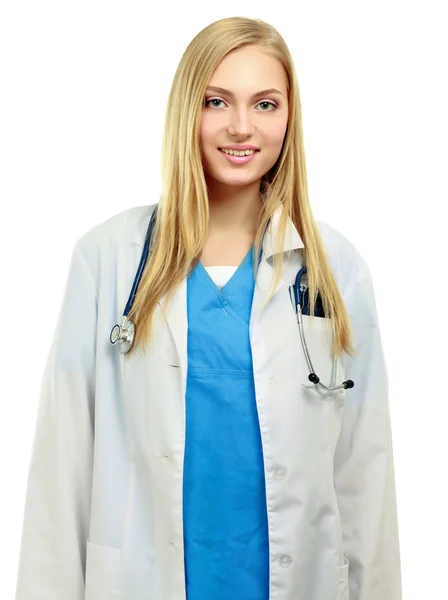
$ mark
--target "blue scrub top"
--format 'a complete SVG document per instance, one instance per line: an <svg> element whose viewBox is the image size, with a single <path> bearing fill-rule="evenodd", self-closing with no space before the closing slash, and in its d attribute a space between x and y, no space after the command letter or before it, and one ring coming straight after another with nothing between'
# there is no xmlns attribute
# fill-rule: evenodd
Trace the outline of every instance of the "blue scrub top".
<svg viewBox="0 0 448 600"><path fill-rule="evenodd" d="M249 323L255 282L253 272L253 246L228 283L219 290L200 261L187 279L188 367L186 393L186 433L183 490L184 550L187 600L269 600L269 546L263 456L255 394L249 333Z"/></svg>

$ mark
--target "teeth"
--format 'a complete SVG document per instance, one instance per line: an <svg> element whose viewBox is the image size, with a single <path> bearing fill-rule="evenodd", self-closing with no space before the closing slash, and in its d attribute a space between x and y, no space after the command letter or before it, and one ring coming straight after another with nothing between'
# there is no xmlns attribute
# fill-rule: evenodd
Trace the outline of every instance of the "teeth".
<svg viewBox="0 0 448 600"><path fill-rule="evenodd" d="M245 151L229 150L223 149L222 151L227 154L238 156L252 155L256 151L252 150L243 150Z"/></svg>

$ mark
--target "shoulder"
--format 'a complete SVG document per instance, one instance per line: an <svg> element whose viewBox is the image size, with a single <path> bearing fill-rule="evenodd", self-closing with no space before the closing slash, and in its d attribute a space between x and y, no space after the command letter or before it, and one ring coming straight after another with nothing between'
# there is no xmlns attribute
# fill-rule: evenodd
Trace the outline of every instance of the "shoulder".
<svg viewBox="0 0 448 600"><path fill-rule="evenodd" d="M88 230L77 240L76 244L80 247L86 249L92 246L99 246L103 244L109 244L115 241L143 241L151 212L155 208L156 204L132 207L113 215L107 219L97 224Z"/></svg>
<svg viewBox="0 0 448 600"><path fill-rule="evenodd" d="M340 285L344 287L354 280L357 280L366 276L370 276L369 268L365 259L350 239L345 235L334 227L323 221L318 220L316 223L323 242L327 252L328 257L334 273L338 280Z"/></svg>
<svg viewBox="0 0 448 600"><path fill-rule="evenodd" d="M358 318L364 322L373 324L376 320L376 305L374 288L370 269L364 257L349 238L335 228L322 221L317 221L318 228L325 246L332 270L342 295L348 311L353 318Z"/></svg>
<svg viewBox="0 0 448 600"><path fill-rule="evenodd" d="M114 262L123 248L133 244L143 247L150 216L158 203L132 207L119 212L91 227L76 240L74 250L75 254L79 251L93 277L97 282L101 270Z"/></svg>

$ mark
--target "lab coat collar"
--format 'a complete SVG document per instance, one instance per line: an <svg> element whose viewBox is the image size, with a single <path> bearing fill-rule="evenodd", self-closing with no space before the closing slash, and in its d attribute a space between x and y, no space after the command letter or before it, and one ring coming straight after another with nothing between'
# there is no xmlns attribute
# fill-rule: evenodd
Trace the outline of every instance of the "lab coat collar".
<svg viewBox="0 0 448 600"><path fill-rule="evenodd" d="M274 241L277 233L282 212L284 209L282 203L276 210L266 230L263 240L263 258L266 260L275 254L274 249ZM279 251L284 252L294 249L303 248L304 244L291 218L288 215L286 233L283 248ZM143 248L148 225L153 208L150 206L150 210L144 214L140 220L136 234L132 241L136 244ZM152 237L150 242L149 251L152 252L154 247L154 237Z"/></svg>
<svg viewBox="0 0 448 600"><path fill-rule="evenodd" d="M278 232L280 220L284 209L284 207L281 203L274 213L268 225L263 241L263 256L265 260L276 254L274 246L274 241ZM303 248L304 244L291 218L288 215L287 220L287 224L285 237L283 245L279 252L285 252L294 249Z"/></svg>

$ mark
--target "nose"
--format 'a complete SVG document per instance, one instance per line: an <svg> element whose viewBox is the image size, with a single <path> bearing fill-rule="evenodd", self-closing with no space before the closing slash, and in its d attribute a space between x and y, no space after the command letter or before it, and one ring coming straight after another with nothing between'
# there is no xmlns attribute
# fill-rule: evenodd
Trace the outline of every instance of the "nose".
<svg viewBox="0 0 448 600"><path fill-rule="evenodd" d="M247 136L253 134L254 128L252 122L252 118L248 112L248 111L243 108L240 109L233 112L231 118L230 116L229 134L234 135L238 135L242 137Z"/></svg>

